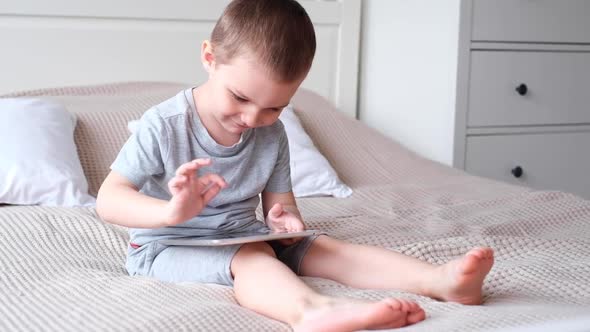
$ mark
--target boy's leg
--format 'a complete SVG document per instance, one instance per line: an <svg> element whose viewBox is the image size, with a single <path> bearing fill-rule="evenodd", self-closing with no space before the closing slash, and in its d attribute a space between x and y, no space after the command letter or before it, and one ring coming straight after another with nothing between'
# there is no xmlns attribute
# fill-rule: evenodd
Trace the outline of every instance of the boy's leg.
<svg viewBox="0 0 590 332"><path fill-rule="evenodd" d="M376 329L400 327L417 322L424 319L424 312L416 303L405 300L387 299L377 302L353 302L352 300L333 298L318 294L308 286L284 264L277 259L271 247L265 243L253 243L242 246L231 261L231 269L234 280L234 288L237 300L243 306L266 316L288 323L297 330L306 331L354 331L364 329Z"/></svg>
<svg viewBox="0 0 590 332"><path fill-rule="evenodd" d="M461 258L449 262L443 265L433 265L412 257L379 247L353 244L326 236L320 236L313 243L303 260L301 267L301 275L328 278L352 287L365 288L397 289L431 297L441 300L457 302L465 304L481 304L481 290L484 279L493 265L493 252L491 248L474 248Z"/></svg>

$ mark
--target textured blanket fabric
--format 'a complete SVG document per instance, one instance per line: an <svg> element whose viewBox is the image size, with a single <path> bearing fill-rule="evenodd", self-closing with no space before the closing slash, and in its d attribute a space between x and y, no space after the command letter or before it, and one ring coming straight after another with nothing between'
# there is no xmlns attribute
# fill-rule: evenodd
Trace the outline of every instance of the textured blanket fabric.
<svg viewBox="0 0 590 332"><path fill-rule="evenodd" d="M333 236L353 242L381 246L433 263L442 263L459 256L474 246L487 245L496 250L496 263L484 285L485 304L479 307L440 302L424 297L394 290L358 290L324 279L303 278L311 287L325 294L375 300L389 296L410 298L419 302L427 312L427 320L402 330L409 331L489 331L553 321L587 317L590 311L590 202L566 193L538 191L478 178L419 157L361 124L335 111L312 95L304 91L298 96L301 119L307 131L344 181L355 190L350 198L306 198L297 200L308 226L326 231ZM237 305L230 287L189 283L172 284L141 277L129 277L124 268L127 234L126 229L100 221L92 208L71 208L16 206L0 206L0 331L289 331L288 326L256 314ZM145 107L176 92L181 85L145 83L124 84L34 91L27 94L58 96L80 119L76 139L91 190L97 190L118 148L126 138L125 121L145 111Z"/></svg>

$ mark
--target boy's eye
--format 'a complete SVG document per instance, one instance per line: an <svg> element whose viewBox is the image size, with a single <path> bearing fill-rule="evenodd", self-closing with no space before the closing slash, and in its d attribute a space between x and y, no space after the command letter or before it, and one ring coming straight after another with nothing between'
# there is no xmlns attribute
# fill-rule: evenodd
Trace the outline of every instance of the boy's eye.
<svg viewBox="0 0 590 332"><path fill-rule="evenodd" d="M231 93L234 99L241 103L243 103L247 102L247 99L245 99L233 93Z"/></svg>

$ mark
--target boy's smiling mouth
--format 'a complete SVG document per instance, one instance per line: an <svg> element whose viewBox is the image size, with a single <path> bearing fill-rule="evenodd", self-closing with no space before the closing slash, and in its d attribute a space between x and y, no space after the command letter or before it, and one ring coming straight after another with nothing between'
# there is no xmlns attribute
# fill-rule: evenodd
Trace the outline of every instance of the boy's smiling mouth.
<svg viewBox="0 0 590 332"><path fill-rule="evenodd" d="M235 129L231 130L231 131L235 133L240 133L240 134L244 132L250 128L250 127L243 125L235 121L232 121L233 127Z"/></svg>
<svg viewBox="0 0 590 332"><path fill-rule="evenodd" d="M234 124L241 129L246 129L250 128L249 126L245 125L239 123L234 121Z"/></svg>

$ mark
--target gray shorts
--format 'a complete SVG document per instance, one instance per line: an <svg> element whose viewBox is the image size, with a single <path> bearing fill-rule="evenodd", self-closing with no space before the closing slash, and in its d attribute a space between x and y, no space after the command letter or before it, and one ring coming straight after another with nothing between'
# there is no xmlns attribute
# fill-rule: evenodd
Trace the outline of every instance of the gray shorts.
<svg viewBox="0 0 590 332"><path fill-rule="evenodd" d="M241 244L236 245L203 247L199 246L168 246L154 241L137 248L129 246L127 258L126 267L130 275L139 275L153 277L163 281L179 283L184 282L212 283L233 286L233 280L230 269L231 261L240 248ZM268 242L273 249L278 259L285 264L295 273L299 275L300 266L304 256L317 236L309 236L290 246L284 246L275 241Z"/></svg>

